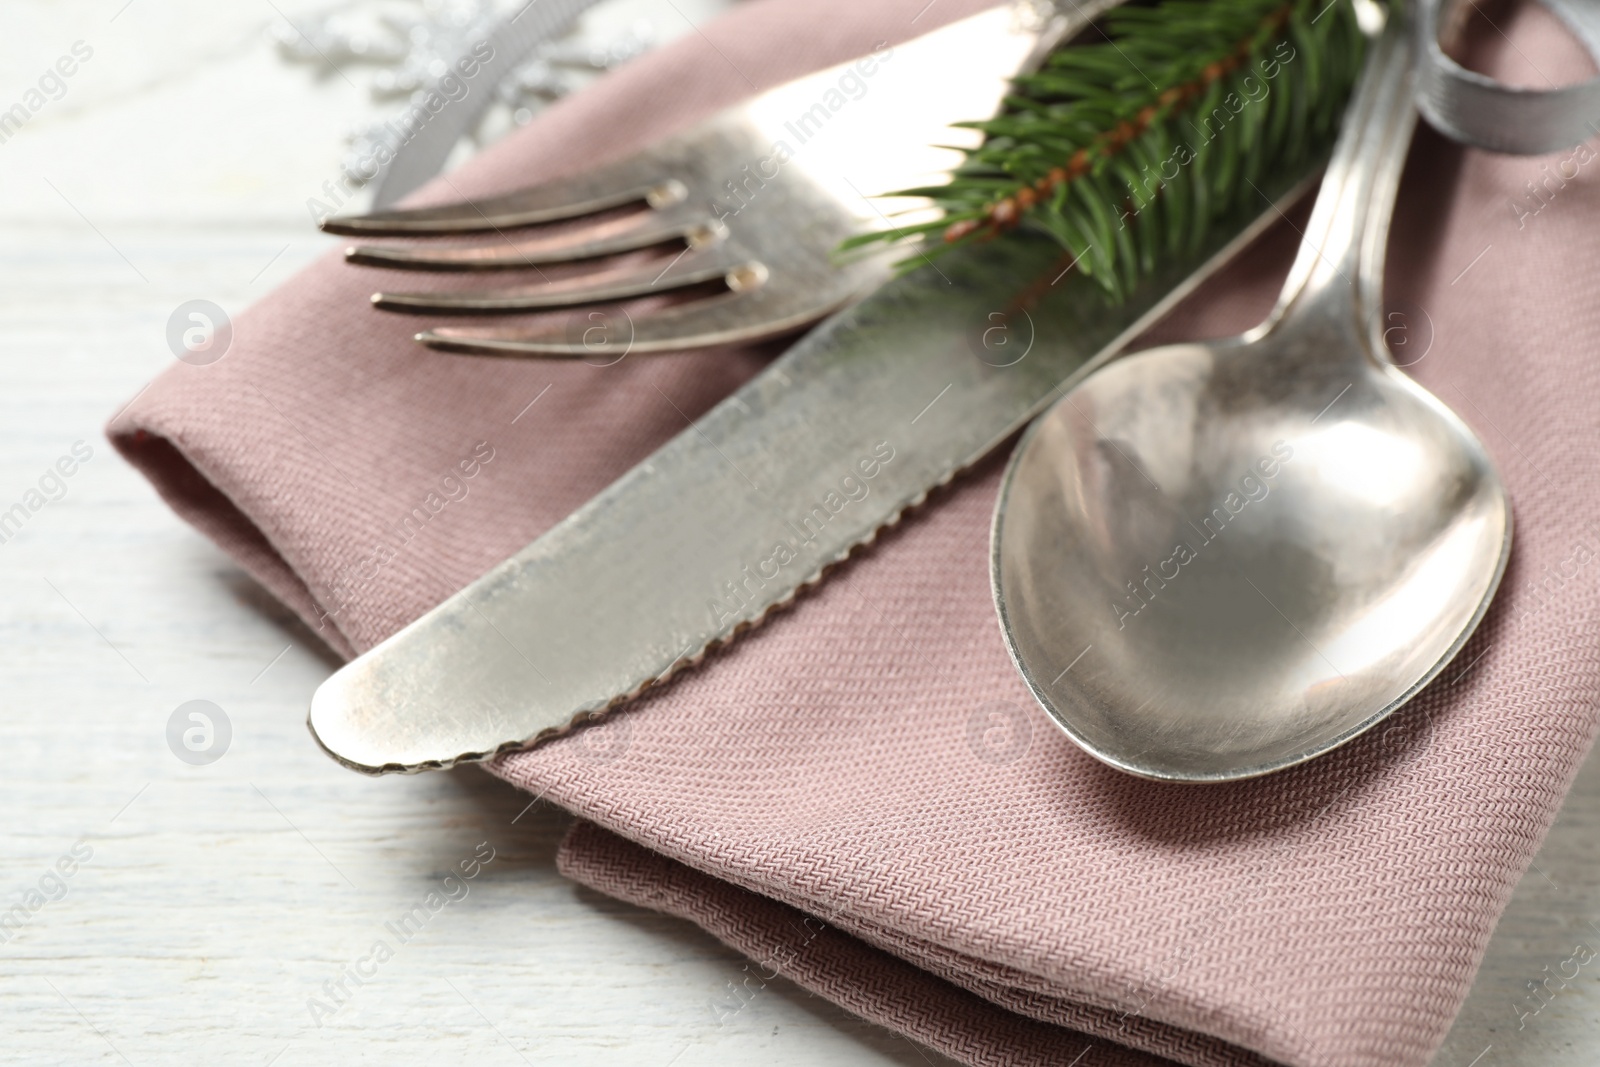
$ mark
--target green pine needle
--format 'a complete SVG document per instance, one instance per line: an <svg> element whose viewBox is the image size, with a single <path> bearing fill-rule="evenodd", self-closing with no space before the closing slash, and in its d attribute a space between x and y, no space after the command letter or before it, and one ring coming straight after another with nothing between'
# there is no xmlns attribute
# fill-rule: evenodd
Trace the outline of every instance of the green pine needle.
<svg viewBox="0 0 1600 1067"><path fill-rule="evenodd" d="M1018 79L999 116L967 124L986 135L944 185L894 193L931 198L944 212L936 221L851 238L845 248L912 237L925 241L924 256L990 237L1020 225L1046 233L1061 243L1112 301L1119 301L1163 256L1196 252L1213 223L1260 201L1262 175L1302 166L1329 147L1361 65L1365 44L1351 0L1168 0L1148 6L1122 5L1102 16L1103 41L1058 48L1037 72Z"/></svg>

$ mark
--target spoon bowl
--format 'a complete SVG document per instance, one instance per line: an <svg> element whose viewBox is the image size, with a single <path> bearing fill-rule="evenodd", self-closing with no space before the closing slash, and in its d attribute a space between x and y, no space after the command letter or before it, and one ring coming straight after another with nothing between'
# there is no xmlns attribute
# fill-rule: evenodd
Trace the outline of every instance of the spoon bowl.
<svg viewBox="0 0 1600 1067"><path fill-rule="evenodd" d="M1482 618L1503 574L1510 548L1511 511L1502 482L1482 442L1446 406L1392 365L1381 331L1381 262L1399 174L1414 125L1413 64L1400 11L1371 50L1284 294L1268 322L1237 339L1159 348L1121 358L1078 383L1036 421L1016 450L1000 493L992 539L992 579L1003 635L1021 674L1047 712L1087 752L1129 773L1167 781L1222 781L1264 774L1300 763L1358 736L1406 702L1449 663Z"/></svg>
<svg viewBox="0 0 1600 1067"><path fill-rule="evenodd" d="M1122 359L1086 380L1031 427L1006 477L993 538L995 594L1015 660L1041 704L1080 745L1109 764L1148 778L1205 781L1251 777L1302 762L1363 732L1410 698L1449 662L1478 623L1502 575L1510 543L1510 504L1489 456L1468 428L1439 401L1395 368L1368 361L1305 359L1294 349L1342 342L1301 330L1245 341L1163 347Z"/></svg>

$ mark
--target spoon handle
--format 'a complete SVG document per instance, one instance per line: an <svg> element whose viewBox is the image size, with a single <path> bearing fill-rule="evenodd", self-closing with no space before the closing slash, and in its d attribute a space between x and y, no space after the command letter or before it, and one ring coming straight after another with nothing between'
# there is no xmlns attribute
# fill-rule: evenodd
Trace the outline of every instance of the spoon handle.
<svg viewBox="0 0 1600 1067"><path fill-rule="evenodd" d="M1390 5L1384 30L1371 45L1365 67L1346 114L1297 256L1269 324L1275 330L1294 323L1355 327L1360 337L1380 337L1384 253L1399 181L1417 118L1414 100L1415 61L1410 39L1410 3L1400 2ZM1377 359L1389 360L1384 345L1367 346Z"/></svg>

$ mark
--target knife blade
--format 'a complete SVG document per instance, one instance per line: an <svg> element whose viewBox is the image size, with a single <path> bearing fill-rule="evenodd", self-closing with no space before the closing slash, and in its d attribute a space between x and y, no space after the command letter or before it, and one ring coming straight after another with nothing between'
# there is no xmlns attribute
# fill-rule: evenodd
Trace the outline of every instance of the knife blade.
<svg viewBox="0 0 1600 1067"><path fill-rule="evenodd" d="M758 623L926 497L1010 437L1055 397L1105 361L1248 243L1310 184L1308 174L1280 174L1263 190L1266 210L1219 222L1194 255L1170 257L1121 304L1112 306L1052 241L1022 235L956 250L901 277L823 323L754 378L543 536L327 679L313 696L308 723L315 738L336 760L362 773L411 772L489 758L551 738L657 684Z"/></svg>

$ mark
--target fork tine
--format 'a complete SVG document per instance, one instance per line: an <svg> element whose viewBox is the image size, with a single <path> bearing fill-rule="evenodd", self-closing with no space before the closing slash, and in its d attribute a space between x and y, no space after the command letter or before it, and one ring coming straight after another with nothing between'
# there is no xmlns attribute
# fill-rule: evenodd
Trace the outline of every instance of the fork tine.
<svg viewBox="0 0 1600 1067"><path fill-rule="evenodd" d="M601 221L585 228L558 234L503 238L466 247L398 246L356 245L346 250L346 260L354 264L390 268L468 271L518 268L532 265L583 260L651 247L680 239L691 248L705 247L726 235L726 227L700 212L681 207Z"/></svg>
<svg viewBox="0 0 1600 1067"><path fill-rule="evenodd" d="M765 269L757 263L731 255L727 249L688 250L662 268L656 265L600 272L552 282L489 291L377 293L371 299L376 306L387 310L447 312L514 312L568 307L665 293L677 289L722 279L732 288L748 287L765 276Z"/></svg>
<svg viewBox="0 0 1600 1067"><path fill-rule="evenodd" d="M583 318L538 329L511 329L476 327L440 327L416 334L416 341L443 352L515 358L604 359L612 363L628 353L651 354L759 341L788 334L812 324L853 300L859 293L837 291L823 294L819 300L777 308L760 288L753 292L733 292L635 317L620 311L590 309Z"/></svg>
<svg viewBox="0 0 1600 1067"><path fill-rule="evenodd" d="M680 181L662 176L660 162L640 156L581 175L529 187L505 195L424 208L391 210L356 216L331 216L319 224L326 233L356 236L391 236L457 234L506 229L574 218L630 204L647 204L653 208L667 208L685 200L689 192Z"/></svg>

